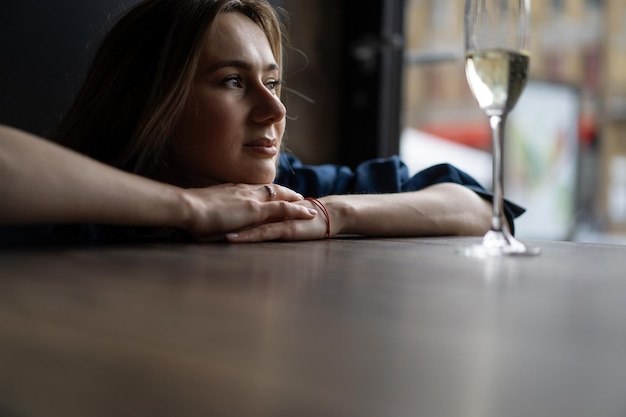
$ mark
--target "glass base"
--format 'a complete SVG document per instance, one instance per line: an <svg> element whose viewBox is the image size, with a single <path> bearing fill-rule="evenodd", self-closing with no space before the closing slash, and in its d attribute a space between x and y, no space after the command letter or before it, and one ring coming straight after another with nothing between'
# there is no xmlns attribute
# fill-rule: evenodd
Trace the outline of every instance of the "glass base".
<svg viewBox="0 0 626 417"><path fill-rule="evenodd" d="M482 243L459 248L458 252L465 256L483 258L501 256L533 256L541 254L540 248L533 247L529 247L512 236L508 231L504 230L500 231L490 230L483 238Z"/></svg>

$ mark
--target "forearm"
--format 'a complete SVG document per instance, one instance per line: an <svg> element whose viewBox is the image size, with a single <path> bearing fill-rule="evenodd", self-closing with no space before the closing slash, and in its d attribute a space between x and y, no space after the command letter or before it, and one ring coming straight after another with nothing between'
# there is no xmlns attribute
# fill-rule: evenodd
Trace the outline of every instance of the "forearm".
<svg viewBox="0 0 626 417"><path fill-rule="evenodd" d="M12 128L0 126L0 194L3 200L0 204L0 223L7 224L54 222L87 222L121 224L182 226L187 214L182 191L177 188L118 170L44 140Z"/></svg>
<svg viewBox="0 0 626 417"><path fill-rule="evenodd" d="M452 183L442 183L417 191L393 194L353 195L329 196L322 199L329 211L331 218L332 234L357 234L375 236L421 236L444 235L483 235L490 227L491 204L472 191L460 185Z"/></svg>

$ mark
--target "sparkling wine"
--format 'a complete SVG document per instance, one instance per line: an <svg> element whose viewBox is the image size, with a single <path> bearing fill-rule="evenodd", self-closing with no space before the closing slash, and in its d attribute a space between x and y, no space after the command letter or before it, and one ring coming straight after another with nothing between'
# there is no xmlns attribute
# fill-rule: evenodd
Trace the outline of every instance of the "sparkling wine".
<svg viewBox="0 0 626 417"><path fill-rule="evenodd" d="M469 51L466 55L466 76L470 87L481 108L489 115L503 115L514 107L525 86L527 80L529 61L529 55L524 52L493 49L482 51Z"/></svg>

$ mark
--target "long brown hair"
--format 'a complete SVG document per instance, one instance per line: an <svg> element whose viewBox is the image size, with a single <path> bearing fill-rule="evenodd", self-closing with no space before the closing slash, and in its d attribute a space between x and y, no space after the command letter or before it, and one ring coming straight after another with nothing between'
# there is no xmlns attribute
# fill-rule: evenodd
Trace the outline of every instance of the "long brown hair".
<svg viewBox="0 0 626 417"><path fill-rule="evenodd" d="M284 29L275 9L265 0L144 0L121 17L104 38L92 62L84 82L72 105L50 137L57 142L106 163L128 171L149 177L166 158L166 144L171 139L190 90L206 32L218 14L224 12L239 12L249 17L264 30L278 64L282 71Z"/></svg>

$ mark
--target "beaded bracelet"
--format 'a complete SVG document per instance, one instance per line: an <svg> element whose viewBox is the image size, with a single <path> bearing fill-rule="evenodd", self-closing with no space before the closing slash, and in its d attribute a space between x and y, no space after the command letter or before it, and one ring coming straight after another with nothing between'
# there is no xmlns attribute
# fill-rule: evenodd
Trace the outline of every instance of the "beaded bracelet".
<svg viewBox="0 0 626 417"><path fill-rule="evenodd" d="M330 216L328 211L322 202L315 198L311 197L308 197L304 199L310 201L320 209L323 213L325 217L326 223L326 231L325 238L330 238L331 227Z"/></svg>

